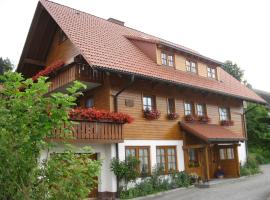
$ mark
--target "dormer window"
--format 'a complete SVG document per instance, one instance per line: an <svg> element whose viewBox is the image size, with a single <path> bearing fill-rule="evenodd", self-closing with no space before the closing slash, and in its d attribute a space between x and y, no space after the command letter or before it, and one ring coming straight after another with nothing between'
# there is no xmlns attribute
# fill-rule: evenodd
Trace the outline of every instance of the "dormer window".
<svg viewBox="0 0 270 200"><path fill-rule="evenodd" d="M196 62L190 60L186 60L186 69L188 72L197 73L197 66Z"/></svg>
<svg viewBox="0 0 270 200"><path fill-rule="evenodd" d="M174 65L174 59L173 54L165 52L163 52L162 51L161 56L162 65L164 65L173 67Z"/></svg>
<svg viewBox="0 0 270 200"><path fill-rule="evenodd" d="M213 67L209 67L208 65L207 70L207 76L210 78L216 79L217 75L216 77L216 68Z"/></svg>

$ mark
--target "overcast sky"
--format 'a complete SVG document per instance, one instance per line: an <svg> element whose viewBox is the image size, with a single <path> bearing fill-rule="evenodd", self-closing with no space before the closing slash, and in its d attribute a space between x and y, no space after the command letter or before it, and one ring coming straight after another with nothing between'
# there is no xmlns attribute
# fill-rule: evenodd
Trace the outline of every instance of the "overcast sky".
<svg viewBox="0 0 270 200"><path fill-rule="evenodd" d="M241 68L245 70L245 78L255 88L270 91L270 65L269 61L270 53L270 1L264 0L185 0L169 0L165 1L153 0L136 0L134 1L122 0L53 0L56 2L81 10L106 19L112 17L124 21L125 25L142 31L185 46L193 49L204 55L220 61L231 60L237 63ZM25 41L38 0L0 0L0 57L8 57L17 65Z"/></svg>

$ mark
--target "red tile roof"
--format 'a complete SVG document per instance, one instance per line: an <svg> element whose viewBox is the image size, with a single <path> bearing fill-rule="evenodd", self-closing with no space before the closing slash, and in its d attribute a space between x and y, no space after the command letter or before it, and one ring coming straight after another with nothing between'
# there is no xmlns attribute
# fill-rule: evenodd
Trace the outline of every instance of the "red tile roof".
<svg viewBox="0 0 270 200"><path fill-rule="evenodd" d="M237 134L226 128L219 125L211 124L192 123L188 123L182 122L180 124L181 128L206 142L225 142L242 141L246 139L240 134L239 133Z"/></svg>
<svg viewBox="0 0 270 200"><path fill-rule="evenodd" d="M83 12L55 3L45 0L40 0L41 3L56 22L69 38L74 45L79 49L81 53L90 65L96 66L105 69L138 75L182 85L224 94L247 100L262 103L266 102L251 90L247 88L222 69L221 68L220 81L213 80L184 72L179 70L172 69L159 65L152 60L130 41L131 38L143 39L152 42L157 42L164 43L184 51L185 52L189 52L200 56L199 53L180 45L175 44L154 36L123 26L116 24L90 14Z"/></svg>

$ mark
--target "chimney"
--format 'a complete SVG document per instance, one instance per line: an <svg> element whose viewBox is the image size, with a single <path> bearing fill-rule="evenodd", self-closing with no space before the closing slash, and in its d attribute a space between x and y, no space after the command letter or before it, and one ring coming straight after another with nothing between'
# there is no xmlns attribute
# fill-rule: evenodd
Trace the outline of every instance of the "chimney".
<svg viewBox="0 0 270 200"><path fill-rule="evenodd" d="M124 26L124 24L125 22L112 18L110 18L106 20L108 21L119 25Z"/></svg>

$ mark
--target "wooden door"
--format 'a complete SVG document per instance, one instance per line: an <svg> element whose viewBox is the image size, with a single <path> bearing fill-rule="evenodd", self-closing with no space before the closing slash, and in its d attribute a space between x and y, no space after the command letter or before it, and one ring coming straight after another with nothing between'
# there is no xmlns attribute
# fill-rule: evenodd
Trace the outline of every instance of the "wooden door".
<svg viewBox="0 0 270 200"><path fill-rule="evenodd" d="M97 198L98 196L98 183L97 183L95 188L93 189L89 195L89 198ZM91 157L92 160L97 160L97 154L92 154ZM94 178L97 180L98 180L98 177Z"/></svg>

